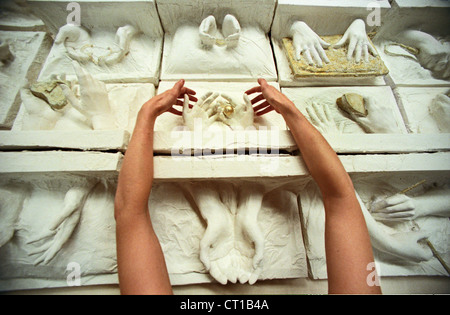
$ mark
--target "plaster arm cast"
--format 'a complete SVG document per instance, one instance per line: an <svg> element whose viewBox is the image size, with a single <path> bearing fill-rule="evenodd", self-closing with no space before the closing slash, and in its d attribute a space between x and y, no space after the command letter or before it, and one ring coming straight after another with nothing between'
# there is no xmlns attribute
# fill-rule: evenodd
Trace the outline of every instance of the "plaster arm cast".
<svg viewBox="0 0 450 315"><path fill-rule="evenodd" d="M302 157L311 175L318 185L322 194L325 210L325 244L329 293L381 293L380 286L368 286L367 277L372 271L367 271L367 266L374 261L370 238L361 208L355 194L353 183L336 154L317 129L311 125L291 101L283 94L270 85L263 79L258 79L260 85L247 91L246 94L261 93L262 97L256 96L251 103L256 104L255 100L264 100L269 104L268 108L258 108L263 112L268 112L273 109L282 114L301 152Z"/></svg>
<svg viewBox="0 0 450 315"><path fill-rule="evenodd" d="M184 80L179 80L173 88L147 101L142 107L138 115L135 128L120 171L115 201L116 238L119 285L122 294L171 294L172 290L162 249L153 228L148 208L148 200L150 195L153 179L153 131L156 118L167 110L173 113L182 114L171 106L176 105L183 105L182 97L187 93L192 101L198 101L194 96L195 92L184 87Z"/></svg>

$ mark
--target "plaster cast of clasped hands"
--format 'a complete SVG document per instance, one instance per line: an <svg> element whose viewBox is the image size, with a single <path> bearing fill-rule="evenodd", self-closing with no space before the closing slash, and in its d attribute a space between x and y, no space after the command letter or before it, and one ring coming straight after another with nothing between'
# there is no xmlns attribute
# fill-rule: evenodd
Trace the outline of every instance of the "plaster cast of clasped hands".
<svg viewBox="0 0 450 315"><path fill-rule="evenodd" d="M219 189L200 183L194 183L190 189L190 193L207 224L206 231L200 243L200 259L209 272L218 282L225 284L229 281L233 283L239 282L243 283L248 282L252 284L256 282L262 270L262 263L264 251L264 237L257 223L257 217L260 210L263 196L263 188L256 185L243 185L239 190L239 197L235 187L231 184L218 184Z"/></svg>
<svg viewBox="0 0 450 315"><path fill-rule="evenodd" d="M186 94L183 109L183 119L186 126L193 132L195 128L199 128L198 122L201 121L201 127L207 129L215 122L218 121L228 126L233 130L245 129L245 128L253 125L254 114L250 100L246 94L243 95L243 102L237 102L231 97L224 93L220 94L216 92L208 92L199 99L191 109L189 105L189 98Z"/></svg>
<svg viewBox="0 0 450 315"><path fill-rule="evenodd" d="M105 48L97 47L93 44L89 32L82 27L68 24L60 28L60 29L55 39L55 44L64 44L66 51L70 58L81 63L92 62L97 65L107 65L109 66L120 62L126 55L129 52L131 40L138 32L133 26L128 25L118 28L115 36L114 49L110 47ZM105 51L102 55L98 56L95 55L93 49L96 48L101 48Z"/></svg>
<svg viewBox="0 0 450 315"><path fill-rule="evenodd" d="M363 57L365 62L369 62L369 52L374 56L378 55L375 49L370 43L366 33L365 22L361 19L356 19L348 28L341 39L337 43L332 46L336 48L340 48L348 42L347 60L352 60L353 55L357 64L361 61L361 57Z"/></svg>
<svg viewBox="0 0 450 315"><path fill-rule="evenodd" d="M323 67L323 62L328 63L330 62L324 50L328 48L330 44L321 39L305 22L297 21L293 23L290 29L290 34L293 39L293 44L295 52L295 56L296 60L300 60L302 54L310 66L315 65L319 67Z"/></svg>
<svg viewBox="0 0 450 315"><path fill-rule="evenodd" d="M215 17L211 15L204 19L200 25L199 29L199 33L200 39L202 43L205 47L210 48L215 45L222 46L226 46L229 48L234 48L238 45L240 36L241 28L239 23L233 15L227 14L223 20L222 29L222 34L218 31L216 22Z"/></svg>

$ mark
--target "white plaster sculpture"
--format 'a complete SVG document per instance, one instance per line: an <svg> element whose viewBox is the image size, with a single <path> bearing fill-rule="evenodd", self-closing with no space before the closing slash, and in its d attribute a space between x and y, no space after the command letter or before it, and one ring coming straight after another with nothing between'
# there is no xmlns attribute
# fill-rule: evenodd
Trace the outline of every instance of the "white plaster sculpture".
<svg viewBox="0 0 450 315"><path fill-rule="evenodd" d="M440 94L435 97L432 102L429 108L429 112L431 116L434 120L440 131L444 133L450 133L450 97L445 94Z"/></svg>
<svg viewBox="0 0 450 315"><path fill-rule="evenodd" d="M104 83L95 79L81 67L75 60L73 64L80 86L80 92L81 96L79 101L72 90L67 85L61 84L61 87L68 100L68 104L60 110L52 110L46 102L39 98L31 94L30 90L26 89L21 90L21 95L24 106L27 113L23 121L22 130L105 130L112 130L117 129L114 116L111 110L107 91Z"/></svg>
<svg viewBox="0 0 450 315"><path fill-rule="evenodd" d="M417 58L421 66L433 72L433 76L444 79L450 79L450 42L442 43L431 35L421 31L415 30L408 30L401 33L396 37L398 41L404 44L418 49Z"/></svg>
<svg viewBox="0 0 450 315"><path fill-rule="evenodd" d="M439 189L433 189L421 195L411 197L401 193L385 198L375 198L370 205L369 209L372 215L376 220L383 221L404 221L413 220L419 217L428 216L437 216L450 217L450 190L441 188Z"/></svg>
<svg viewBox="0 0 450 315"><path fill-rule="evenodd" d="M204 95L194 104L192 108L189 108L189 99L186 94L183 109L183 119L186 126L193 132L196 128L200 128L198 122L201 122L201 129L206 130L216 122L220 122L226 125L233 130L241 130L253 125L254 117L253 107L248 96L244 92L243 99L244 102L238 102L232 99L233 98L224 93L220 94L216 92L209 92Z"/></svg>
<svg viewBox="0 0 450 315"><path fill-rule="evenodd" d="M302 54L304 58L305 58L309 65L315 65L319 67L323 67L323 62L328 63L330 62L324 50L331 46L330 44L321 39L305 22L301 21L297 21L293 23L290 29L290 34L293 39L293 43L295 51L295 56L296 60L300 60Z"/></svg>
<svg viewBox="0 0 450 315"><path fill-rule="evenodd" d="M257 280L262 269L264 250L264 236L258 225L257 219L261 206L264 192L262 187L255 185L243 185L238 189L233 184L223 183L213 187L207 184L195 183L188 189L207 225L206 231L200 242L200 259L213 278L225 285L227 281L254 284Z"/></svg>
<svg viewBox="0 0 450 315"><path fill-rule="evenodd" d="M321 106L316 102L314 102L309 106L305 108L309 116L311 123L323 134L342 134L344 127L344 122L341 122L338 126L335 121L335 120L330 111L329 106L325 105Z"/></svg>
<svg viewBox="0 0 450 315"><path fill-rule="evenodd" d="M376 51L369 41L366 33L365 24L364 20L360 19L356 19L348 28L341 39L337 43L332 46L338 49L348 43L348 47L347 58L349 61L352 60L353 55L357 64L361 61L361 57L363 57L364 61L367 62L369 61L369 52L374 56L378 55Z"/></svg>
<svg viewBox="0 0 450 315"><path fill-rule="evenodd" d="M42 264L48 264L56 255L60 251L71 236L80 220L82 210L86 200L92 188L96 185L96 181L84 181L82 185L71 187L65 195L63 206L62 210L58 214L58 216L53 217L45 232L43 232L27 242L29 244L35 244L44 241L42 245L37 247L28 254L32 255L38 255L34 262L35 265Z"/></svg>
<svg viewBox="0 0 450 315"><path fill-rule="evenodd" d="M8 243L13 236L15 231L18 227L17 224L17 220L22 209L26 194L21 194L23 188L17 185L9 184L11 185L0 187L0 231L0 248L7 243Z"/></svg>
<svg viewBox="0 0 450 315"><path fill-rule="evenodd" d="M199 34L201 42L205 48L210 48L214 45L223 46L227 46L227 48L234 48L238 45L240 36L241 29L240 25L238 21L233 15L227 14L224 18L222 26L222 33L219 32L217 26L216 22L215 17L211 15L203 20L199 27Z"/></svg>
<svg viewBox="0 0 450 315"><path fill-rule="evenodd" d="M5 65L13 60L14 60L14 56L11 52L9 45L4 40L3 42L0 38L0 66L4 66Z"/></svg>
<svg viewBox="0 0 450 315"><path fill-rule="evenodd" d="M55 44L64 44L67 53L70 58L81 63L92 62L97 65L106 65L110 66L117 63L121 62L124 57L129 53L131 39L139 32L133 26L129 25L118 28L113 45L115 48L107 47L98 47L93 44L89 32L82 27L68 24L62 27L61 27L55 39Z"/></svg>

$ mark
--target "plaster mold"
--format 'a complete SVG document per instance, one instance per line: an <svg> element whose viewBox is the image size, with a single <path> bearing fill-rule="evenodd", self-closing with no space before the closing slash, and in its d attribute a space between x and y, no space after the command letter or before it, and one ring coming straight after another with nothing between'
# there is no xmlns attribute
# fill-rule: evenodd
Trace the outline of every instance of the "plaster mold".
<svg viewBox="0 0 450 315"><path fill-rule="evenodd" d="M158 117L155 124L155 131L166 131L189 130L195 132L206 132L234 130L250 130L261 129L266 130L271 128L278 130L286 130L286 125L283 118L278 114L274 112L258 117L253 117L253 112L248 102L247 96L243 96L245 91L255 86L257 83L215 82L202 82L188 81L184 85L196 91L199 101L192 109L185 108L183 116L177 116L167 112ZM173 82L162 81L158 88L158 95L173 86ZM232 106L233 110L227 115L226 111L227 104ZM270 83L278 89L279 89L278 83ZM200 118L195 125L195 118Z"/></svg>
<svg viewBox="0 0 450 315"><path fill-rule="evenodd" d="M319 130L324 134L343 133L362 134L360 133L393 134L406 134L407 132L404 123L393 94L389 87L322 87L318 88L283 88L282 90ZM353 115L348 115L338 108L336 101L346 93L355 93L360 95L364 98L367 111L367 116Z"/></svg>
<svg viewBox="0 0 450 315"><path fill-rule="evenodd" d="M1 101L0 108L0 129L9 129L11 128L20 106L20 98L19 91L21 87L27 84L27 80L34 80L37 75L38 70L34 62L42 52L45 33L41 32L24 32L0 31L1 52L0 71L0 97Z"/></svg>
<svg viewBox="0 0 450 315"><path fill-rule="evenodd" d="M96 78L106 82L158 83L160 63L162 48L162 30L156 10L155 1L126 1L106 3L100 3L93 1L80 1L79 5L83 15L81 26L66 24L67 17L66 8L68 1L31 1L30 4L49 27L55 38L54 44L39 76L39 80L48 80L53 76L66 72L68 79L73 79L74 72L71 65L71 60L76 60L82 63L83 68ZM53 10L47 10L49 3L53 6Z"/></svg>
<svg viewBox="0 0 450 315"><path fill-rule="evenodd" d="M439 87L422 88L406 87L397 88L405 114L408 128L414 133L429 134L449 133L450 117L449 108L450 110L450 100L447 95L449 88Z"/></svg>
<svg viewBox="0 0 450 315"><path fill-rule="evenodd" d="M448 245L449 230L450 226L448 222L448 201L449 191L448 172L407 172L401 169L393 172L383 172L370 174L355 174L351 175L366 221L374 250L378 273L382 276L419 275L447 275L446 271L421 239L428 238L448 265L450 259ZM312 181L308 187L300 192L300 196L305 235L305 244L313 278L326 278L326 266L323 235L324 231L324 213L322 200L317 187ZM408 192L401 192L422 180L426 180L425 184L415 188ZM430 214L422 210L431 210ZM446 200L441 203L439 198Z"/></svg>
<svg viewBox="0 0 450 315"><path fill-rule="evenodd" d="M176 80L182 77L188 80L229 81L250 81L262 77L270 81L276 80L277 74L268 35L275 5L275 1L266 0L262 2L258 1L235 2L231 1L186 1L182 4L168 0L158 2L158 8L165 33L161 80ZM184 54L179 54L179 50L183 50Z"/></svg>

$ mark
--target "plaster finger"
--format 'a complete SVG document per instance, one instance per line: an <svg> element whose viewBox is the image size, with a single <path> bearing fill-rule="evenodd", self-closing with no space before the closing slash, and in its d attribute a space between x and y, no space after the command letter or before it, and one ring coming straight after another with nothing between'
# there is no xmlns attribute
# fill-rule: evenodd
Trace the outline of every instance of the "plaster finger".
<svg viewBox="0 0 450 315"><path fill-rule="evenodd" d="M339 48L343 46L347 41L348 37L348 32L345 32L343 36L338 42L333 45L334 48Z"/></svg>
<svg viewBox="0 0 450 315"><path fill-rule="evenodd" d="M316 45L316 49L318 52L322 60L326 63L330 63L330 62L324 50L321 45Z"/></svg>
<svg viewBox="0 0 450 315"><path fill-rule="evenodd" d="M350 43L348 47L347 58L347 59L349 62L352 58L357 44L356 40L350 40Z"/></svg>
<svg viewBox="0 0 450 315"><path fill-rule="evenodd" d="M363 50L362 54L364 58L364 62L367 62L365 63L369 62L369 58L368 45L366 44L364 45L363 46Z"/></svg>
<svg viewBox="0 0 450 315"><path fill-rule="evenodd" d="M311 67L312 65L313 67L314 63L311 56L309 49L305 49L303 52L303 54L307 62Z"/></svg>
<svg viewBox="0 0 450 315"><path fill-rule="evenodd" d="M362 51L362 47L360 43L358 43L355 48L355 61L356 63L360 63L361 59Z"/></svg>
<svg viewBox="0 0 450 315"><path fill-rule="evenodd" d="M323 67L322 59L320 58L319 54L315 48L316 47L311 47L310 51L312 56L314 60L316 65L321 68L322 67Z"/></svg>

